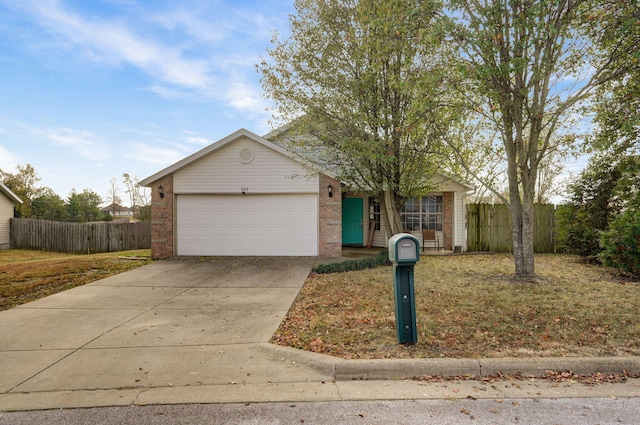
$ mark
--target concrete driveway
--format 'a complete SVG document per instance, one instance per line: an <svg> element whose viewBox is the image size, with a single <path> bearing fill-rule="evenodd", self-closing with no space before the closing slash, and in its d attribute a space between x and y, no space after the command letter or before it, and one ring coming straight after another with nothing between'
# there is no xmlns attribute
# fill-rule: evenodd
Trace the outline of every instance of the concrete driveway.
<svg viewBox="0 0 640 425"><path fill-rule="evenodd" d="M315 258L219 258L190 258L162 261L20 306L0 313L0 410L112 405L139 402L141 395L151 389L173 389L170 400L179 401L181 388L192 397L194 388L214 392L225 388L216 385L271 384L295 380L318 381L333 379L325 373L300 365L267 343L287 312L309 273Z"/></svg>
<svg viewBox="0 0 640 425"><path fill-rule="evenodd" d="M639 397L640 379L630 379L624 384L591 387L559 386L555 383L521 382L515 386L509 381L482 386L476 381L429 383L402 378L428 375L459 376L503 373L544 374L545 369L571 370L577 373L618 373L622 370L640 374L640 358L545 358L346 360L274 345L267 343L301 288L315 259L303 258L189 258L160 261L122 274L67 291L0 313L0 411L35 410L111 406L138 406L154 404L291 402L348 400L441 399L516 399L536 397ZM10 424L13 417L4 416Z"/></svg>

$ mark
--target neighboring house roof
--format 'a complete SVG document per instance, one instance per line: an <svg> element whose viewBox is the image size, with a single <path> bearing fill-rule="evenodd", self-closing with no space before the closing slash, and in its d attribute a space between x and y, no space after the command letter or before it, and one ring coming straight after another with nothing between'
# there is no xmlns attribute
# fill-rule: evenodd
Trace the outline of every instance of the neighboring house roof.
<svg viewBox="0 0 640 425"><path fill-rule="evenodd" d="M9 189L6 185L1 182L0 183L0 192L4 194L13 202L18 204L22 204L23 202L16 194Z"/></svg>
<svg viewBox="0 0 640 425"><path fill-rule="evenodd" d="M243 128L242 128L218 141L183 159L148 177L144 179L139 183L143 186L147 186L156 181L166 176L174 173L231 143L242 137L246 137L298 162L302 162L300 157L296 156L291 152L283 147L253 133ZM324 173L332 177L330 174ZM308 166L308 164L303 165Z"/></svg>
<svg viewBox="0 0 640 425"><path fill-rule="evenodd" d="M128 207L124 207L118 204L113 203L108 206L105 207L100 210L102 212L130 212L133 210L132 209Z"/></svg>

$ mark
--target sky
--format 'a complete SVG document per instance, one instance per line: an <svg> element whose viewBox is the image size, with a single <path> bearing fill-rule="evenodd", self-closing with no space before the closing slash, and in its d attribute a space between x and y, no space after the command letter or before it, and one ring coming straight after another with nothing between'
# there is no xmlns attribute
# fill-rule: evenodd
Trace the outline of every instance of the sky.
<svg viewBox="0 0 640 425"><path fill-rule="evenodd" d="M48 187L64 199L74 190L80 192L87 188L107 199L113 178L121 188L123 204L127 205L122 178L123 173L143 179L241 128L263 135L270 131L271 114L264 98L255 65L265 56L275 30L282 35L288 34L288 16L294 12L292 0L182 0L178 1L164 0L0 0L0 169L15 174L17 165L31 164L41 179L38 185Z"/></svg>
<svg viewBox="0 0 640 425"><path fill-rule="evenodd" d="M126 173L141 180L241 128L263 135L271 130L269 111L255 66L267 53L275 31L285 38L289 32L289 15L294 13L293 0L173 0L0 0L0 169L15 174L17 165L31 164L40 178L39 185L48 187L65 200L74 189L77 193L88 189L100 194L108 205L112 178L116 180L123 205L129 205L121 175ZM576 174L585 164L584 159L566 163L567 173Z"/></svg>

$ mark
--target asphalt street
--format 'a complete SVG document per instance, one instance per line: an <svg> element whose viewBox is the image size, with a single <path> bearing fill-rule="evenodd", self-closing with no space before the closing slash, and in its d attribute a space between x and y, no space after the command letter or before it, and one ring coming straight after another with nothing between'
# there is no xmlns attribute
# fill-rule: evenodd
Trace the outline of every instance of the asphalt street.
<svg viewBox="0 0 640 425"><path fill-rule="evenodd" d="M640 417L640 398L581 398L569 399L420 400L339 402L282 403L179 405L94 408L0 413L0 425L28 425L37 424L60 425L91 424L95 425L118 424L122 425L215 424L356 424L379 425L402 424L406 425L421 424L454 425L463 424L486 425L517 424L555 425L609 425L637 425Z"/></svg>

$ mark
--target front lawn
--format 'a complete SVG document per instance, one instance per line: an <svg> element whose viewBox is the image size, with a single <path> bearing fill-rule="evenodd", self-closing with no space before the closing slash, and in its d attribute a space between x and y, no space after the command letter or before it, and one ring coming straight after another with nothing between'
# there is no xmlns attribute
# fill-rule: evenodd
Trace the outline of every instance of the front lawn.
<svg viewBox="0 0 640 425"><path fill-rule="evenodd" d="M512 275L514 270L512 257L507 255L424 256L415 267L415 285L418 344L406 347L398 344L396 337L391 267L324 275L316 274L310 276L281 326L273 337L272 342L340 357L377 359L386 358L457 357L606 356L640 355L640 284L609 272L601 267L581 263L577 257L562 255L540 255L536 257L536 269L539 276L536 282L513 282Z"/></svg>
<svg viewBox="0 0 640 425"><path fill-rule="evenodd" d="M152 260L138 260L124 259L120 257L150 257L150 249L133 251L85 255L78 255L29 250L0 250L0 311L62 291L135 268L150 262Z"/></svg>

